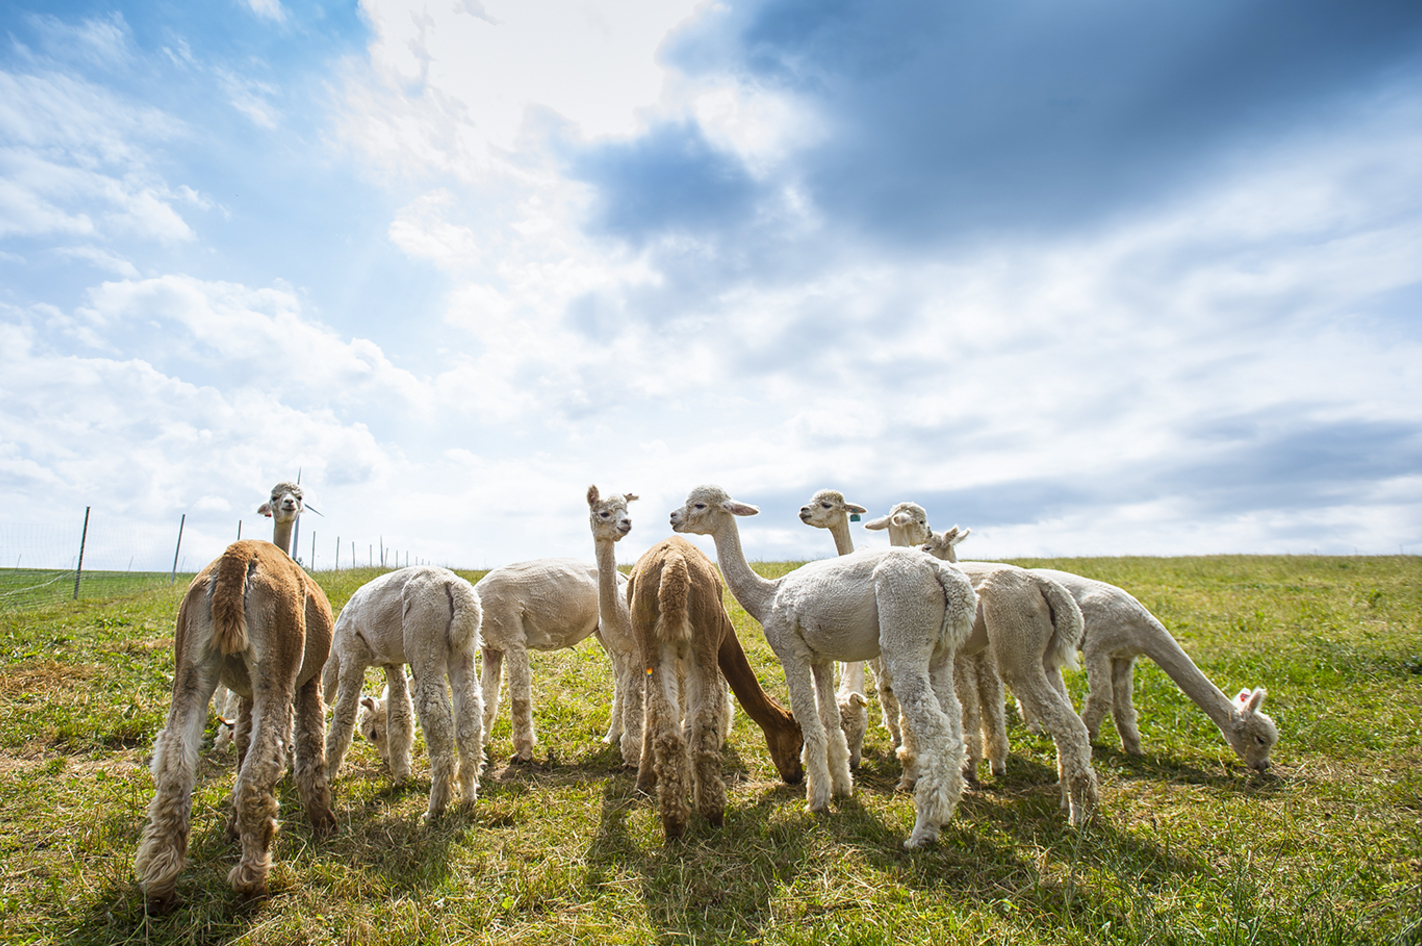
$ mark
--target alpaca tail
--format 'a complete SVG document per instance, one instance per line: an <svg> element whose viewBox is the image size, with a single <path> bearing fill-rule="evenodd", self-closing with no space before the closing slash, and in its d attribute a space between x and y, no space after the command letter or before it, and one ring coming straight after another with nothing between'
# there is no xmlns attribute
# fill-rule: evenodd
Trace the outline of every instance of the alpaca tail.
<svg viewBox="0 0 1422 946"><path fill-rule="evenodd" d="M977 599L971 582L961 570L952 564L926 555L923 559L935 565L935 574L944 593L945 607L940 635L940 646L949 646L955 651L970 637L976 615Z"/></svg>
<svg viewBox="0 0 1422 946"><path fill-rule="evenodd" d="M679 552L671 549L666 556L660 571L657 594L658 606L660 613L657 634L660 639L668 641L690 641L692 637L689 606L690 574L687 562Z"/></svg>
<svg viewBox="0 0 1422 946"><path fill-rule="evenodd" d="M213 644L222 655L229 655L243 652L248 646L247 622L245 608L248 580L257 564L254 548L246 543L235 543L228 547L218 561L216 570L212 579L211 608L213 627Z"/></svg>
<svg viewBox="0 0 1422 946"><path fill-rule="evenodd" d="M476 649L480 647L480 633L482 617L481 603L476 592L468 582L450 580L445 583L445 591L450 603L452 617L448 632L450 645L452 650Z"/></svg>
<svg viewBox="0 0 1422 946"><path fill-rule="evenodd" d="M1044 659L1047 666L1054 668L1065 667L1072 670L1079 670L1078 649L1084 637L1084 619L1077 601L1063 586L1045 576L1033 575L1039 591L1046 601L1051 613L1054 630Z"/></svg>

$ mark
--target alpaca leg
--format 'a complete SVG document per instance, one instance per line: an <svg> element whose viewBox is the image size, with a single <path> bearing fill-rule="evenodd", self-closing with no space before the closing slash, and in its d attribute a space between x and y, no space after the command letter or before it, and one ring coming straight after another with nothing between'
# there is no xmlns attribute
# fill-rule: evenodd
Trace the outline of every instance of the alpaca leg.
<svg viewBox="0 0 1422 946"><path fill-rule="evenodd" d="M458 766L455 744L453 719L449 704L443 662L423 661L415 673L416 708L420 726L424 734L431 767L431 784L428 807L424 817L427 822L438 818L449 804L454 791Z"/></svg>
<svg viewBox="0 0 1422 946"><path fill-rule="evenodd" d="M892 679L884 668L882 658L875 658L867 662L875 677L877 694L885 727L890 733L892 747L897 748L903 744L900 724L901 709L894 692Z"/></svg>
<svg viewBox="0 0 1422 946"><path fill-rule="evenodd" d="M639 675L642 685L644 715L642 744L636 784L636 791L649 794L657 784L657 778L655 766L654 735L659 724L653 712L654 703L660 706L664 702L657 702L652 690L661 684L654 679L655 673L644 673Z"/></svg>
<svg viewBox="0 0 1422 946"><path fill-rule="evenodd" d="M644 704L644 675L635 654L628 654L624 657L621 675L623 724L620 740L620 749L624 766L633 767L639 765L643 750Z"/></svg>
<svg viewBox="0 0 1422 946"><path fill-rule="evenodd" d="M1111 658L1106 654L1089 650L1085 655L1085 667L1088 679L1088 692L1080 715L1092 742L1098 739L1101 723L1112 708L1114 700L1113 689L1113 671Z"/></svg>
<svg viewBox="0 0 1422 946"><path fill-rule="evenodd" d="M1056 745L1063 807L1068 808L1071 823L1078 826L1089 817L1097 804L1098 789L1096 776L1092 768L1089 736L1084 723L1041 672L1040 663L1033 666L1009 671L1007 681L1022 703L1052 736ZM1007 667L1002 654L997 654L1000 666Z"/></svg>
<svg viewBox="0 0 1422 946"><path fill-rule="evenodd" d="M601 630L597 630L593 635L602 647L612 665L613 691L609 714L609 727L601 742L608 745L620 745L624 722L623 716L625 696L622 686L622 657L607 641Z"/></svg>
<svg viewBox="0 0 1422 946"><path fill-rule="evenodd" d="M681 838L685 833L689 821L690 809L687 798L690 779L686 743L682 730L677 662L673 644L659 644L658 653L653 659L647 696L647 739L651 742L660 813L666 838L670 840Z"/></svg>
<svg viewBox="0 0 1422 946"><path fill-rule="evenodd" d="M979 663L976 657L957 656L954 661L955 691L961 707L961 726L963 733L965 748L964 777L971 783L977 783L977 771L983 756L982 717L979 695Z"/></svg>
<svg viewBox="0 0 1422 946"><path fill-rule="evenodd" d="M462 802L467 805L475 801L484 762L482 751L483 738L482 729L483 710L480 690L474 667L473 649L449 655L446 670L452 693L455 736L459 757L458 779Z"/></svg>
<svg viewBox="0 0 1422 946"><path fill-rule="evenodd" d="M801 727L803 739L802 760L805 771L807 811L820 812L828 810L831 794L831 778L827 758L828 737L819 713L816 694L807 653L778 654L784 667L792 714ZM834 728L838 730L838 717L836 708Z"/></svg>
<svg viewBox="0 0 1422 946"><path fill-rule="evenodd" d="M491 736L492 728L497 717L499 707L503 672L503 651L484 647L482 651L482 658L480 682L483 709L482 736L486 749Z"/></svg>
<svg viewBox="0 0 1422 946"><path fill-rule="evenodd" d="M726 705L719 688L725 685L716 667L714 652L694 654L695 665L687 673L687 708L692 720L690 746L693 791L696 810L715 827L723 826L726 803L725 785L722 776L722 734Z"/></svg>
<svg viewBox="0 0 1422 946"><path fill-rule="evenodd" d="M290 687L284 692L257 693L251 745L237 778L234 801L238 816L242 849L239 863L231 869L227 878L234 891L245 897L265 897L271 862L271 846L276 834L278 804L273 790L284 768L284 737L290 730L292 707Z"/></svg>
<svg viewBox="0 0 1422 946"><path fill-rule="evenodd" d="M234 743L237 759L236 770L240 773L249 750L254 716L254 704L252 699L247 697L239 697L238 719L234 729ZM234 789L229 801L229 815L225 830L228 840L235 842L240 839L240 822L235 782Z"/></svg>
<svg viewBox="0 0 1422 946"><path fill-rule="evenodd" d="M909 849L923 846L937 837L942 825L950 819L963 792L963 739L961 727L961 710L954 692L954 679L951 655L943 655L927 673L911 664L908 660L886 659L893 676L905 723L903 730L906 746L911 739L915 742L917 776L914 788L915 825L904 846Z"/></svg>
<svg viewBox="0 0 1422 946"><path fill-rule="evenodd" d="M387 747L392 778L398 782L411 777L411 757L414 739L414 724L415 714L404 665L386 666L387 708Z"/></svg>
<svg viewBox="0 0 1422 946"><path fill-rule="evenodd" d="M981 733L986 745L986 754L990 764L990 770L994 776L1005 776L1009 746L1006 727L1005 702L1005 689L995 661L990 650L976 656L977 666L978 701L981 712Z"/></svg>
<svg viewBox="0 0 1422 946"><path fill-rule="evenodd" d="M348 657L339 678L332 721L326 739L325 753L328 777L334 779L351 744L356 724L365 672L365 666L356 666Z"/></svg>
<svg viewBox="0 0 1422 946"><path fill-rule="evenodd" d="M1124 750L1131 755L1142 755L1141 738L1137 722L1137 716L1133 702L1133 670L1135 659L1130 657L1111 660L1112 704L1113 717L1118 733L1122 739Z"/></svg>
<svg viewBox="0 0 1422 946"><path fill-rule="evenodd" d="M331 795L327 763L324 753L325 725L325 710L321 694L319 677L314 677L297 691L293 721L295 754L294 774L308 819L315 835L330 834L336 828L336 818L331 806Z"/></svg>
<svg viewBox="0 0 1422 946"><path fill-rule="evenodd" d="M833 677L833 663L828 661L811 665L811 673L814 683L819 719L826 733L826 762L830 778L830 788L832 796L845 797L852 794L853 782L849 762L849 751L846 737L841 724Z"/></svg>
<svg viewBox="0 0 1422 946"><path fill-rule="evenodd" d="M165 727L156 738L151 767L155 782L155 794L148 807L148 820L135 858L134 869L143 887L146 901L153 912L168 912L174 905L177 878L184 865L190 826L192 795L200 745L207 715L206 708L216 683L216 670L210 671L212 686L203 683L204 675L194 669L183 675L183 685L174 687L174 696Z"/></svg>
<svg viewBox="0 0 1422 946"><path fill-rule="evenodd" d="M729 738L734 721L737 703L728 681L718 668L714 676L716 698L722 708L720 716L719 745L723 747Z"/></svg>
<svg viewBox="0 0 1422 946"><path fill-rule="evenodd" d="M532 678L528 652L523 646L511 646L506 653L513 744L515 751L511 761L523 763L532 761L536 740L532 712Z"/></svg>

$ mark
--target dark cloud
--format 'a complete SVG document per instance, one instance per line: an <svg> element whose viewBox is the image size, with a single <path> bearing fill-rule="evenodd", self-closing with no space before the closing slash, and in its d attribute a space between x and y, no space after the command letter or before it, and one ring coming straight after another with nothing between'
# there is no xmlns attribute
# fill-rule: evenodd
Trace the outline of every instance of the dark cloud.
<svg viewBox="0 0 1422 946"><path fill-rule="evenodd" d="M1002 231L1052 231L1105 218L1127 206L1168 196L1228 162L1303 127L1339 119L1390 83L1418 84L1422 69L1422 6L1412 2L1350 4L1216 0L1187 4L1015 2L830 4L783 0L736 12L706 15L668 41L663 58L690 74L737 73L759 84L791 90L819 112L830 133L822 143L796 157L793 179L831 225L900 250L927 250L962 237ZM659 126L640 140L591 150L578 159L576 175L599 188L601 228L638 244L666 232L693 231L704 239L727 228L741 241L751 205L775 191L750 183L731 158L709 148L693 122Z"/></svg>

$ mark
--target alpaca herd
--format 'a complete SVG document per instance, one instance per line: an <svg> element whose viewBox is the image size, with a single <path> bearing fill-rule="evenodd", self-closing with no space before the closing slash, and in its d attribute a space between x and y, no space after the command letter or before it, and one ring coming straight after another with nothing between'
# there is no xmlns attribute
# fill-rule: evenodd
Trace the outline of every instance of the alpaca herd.
<svg viewBox="0 0 1422 946"><path fill-rule="evenodd" d="M226 831L242 848L228 883L243 897L265 896L277 823L276 781L290 767L314 835L335 830L330 787L357 731L373 742L394 780L409 779L416 718L425 738L432 775L425 820L437 819L453 801L473 805L507 666L514 765L533 759L533 683L528 651L564 649L595 636L612 664L611 721L604 739L637 774L637 790L654 794L666 839L685 836L693 810L715 827L726 817L722 754L736 702L762 730L771 760L786 784L804 783L809 812L851 794L868 726L868 695L875 692L902 770L899 789L913 794L915 822L903 846L916 849L935 840L986 757L994 777L1007 772L1006 689L1013 691L1026 724L1054 738L1062 805L1072 826L1086 822L1100 801L1090 748L1108 711L1128 754L1142 753L1131 689L1135 659L1149 655L1211 719L1246 766L1263 772L1279 736L1258 688L1229 699L1207 679L1160 622L1122 588L1063 572L957 559L956 547L972 530L932 531L923 507L903 502L864 528L889 531L890 547L855 552L849 526L868 510L824 489L799 510L802 523L831 531L838 555L765 580L745 562L737 519L759 513L715 486L698 486L668 518L673 532L711 536L720 568L678 534L655 544L625 576L616 567L615 544L631 532L630 494L586 493L596 560L542 559L496 568L474 585L447 569L420 565L387 573L358 588L334 622L325 593L289 555L293 527L304 506L300 487L284 481L258 511L274 519L273 542L237 541L193 579L176 615L172 702L150 762L156 788L134 864L150 910L171 910L188 843L196 767L210 699L220 720L216 744L235 747L237 770ZM785 673L789 711L762 690L723 604L722 583L759 624ZM1073 708L1060 670L1076 667L1081 650L1090 689L1080 716ZM378 699L361 693L367 667L383 668L386 688ZM334 700L333 723L326 729L326 704Z"/></svg>

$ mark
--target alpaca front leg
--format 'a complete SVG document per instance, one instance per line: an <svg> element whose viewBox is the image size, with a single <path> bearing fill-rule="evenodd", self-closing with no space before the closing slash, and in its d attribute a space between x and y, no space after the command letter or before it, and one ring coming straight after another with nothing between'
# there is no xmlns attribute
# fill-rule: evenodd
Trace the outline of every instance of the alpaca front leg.
<svg viewBox="0 0 1422 946"><path fill-rule="evenodd" d="M625 657L610 646L601 630L597 630L593 635L602 647L612 666L613 692L609 712L609 728L600 741L607 745L619 745L624 731L625 694L623 686Z"/></svg>
<svg viewBox="0 0 1422 946"><path fill-rule="evenodd" d="M295 755L294 774L308 819L316 836L330 834L336 827L336 818L331 806L331 795L327 764L324 752L325 726L325 710L321 695L319 677L314 677L297 691L293 723L294 731Z"/></svg>
<svg viewBox="0 0 1422 946"><path fill-rule="evenodd" d="M410 779L412 770L411 757L414 740L414 725L415 713L404 665L398 664L385 667L387 698L386 702L387 722L387 747L388 761L393 779L398 782Z"/></svg>
<svg viewBox="0 0 1422 946"><path fill-rule="evenodd" d="M992 774L999 777L1006 775L1006 765L1009 748L1006 726L1005 703L1005 689L996 664L988 650L976 657L979 665L977 676L977 693L981 716L981 729Z"/></svg>
<svg viewBox="0 0 1422 946"><path fill-rule="evenodd" d="M1081 713L1081 719L1088 732L1088 739L1094 743L1098 738L1101 724L1108 713L1112 711L1114 698L1113 693L1113 672L1112 661L1108 655L1095 651L1088 651L1085 655L1085 667L1088 679L1088 692Z"/></svg>
<svg viewBox="0 0 1422 946"><path fill-rule="evenodd" d="M331 724L326 737L325 754L328 779L334 779L352 742L358 715L365 667L355 665L348 659L337 686L336 700Z"/></svg>
<svg viewBox="0 0 1422 946"><path fill-rule="evenodd" d="M883 723L890 734L892 747L896 749L902 745L902 734L900 722L901 709L894 692L892 679L885 669L881 658L874 658L867 663L875 677L876 693L880 704Z"/></svg>
<svg viewBox="0 0 1422 946"><path fill-rule="evenodd" d="M175 891L177 878L184 866L190 827L192 796L199 748L206 719L207 698L196 704L201 692L191 691L182 696L176 695L165 726L156 739L150 768L155 780L155 794L148 807L148 821L135 857L134 867L150 911L157 913L168 913L176 903Z"/></svg>
<svg viewBox="0 0 1422 946"><path fill-rule="evenodd" d="M818 813L828 810L831 794L831 778L827 760L827 732L821 721L811 673L808 662L793 663L782 657L792 713L802 730L803 744L801 759L805 772L807 811Z"/></svg>

